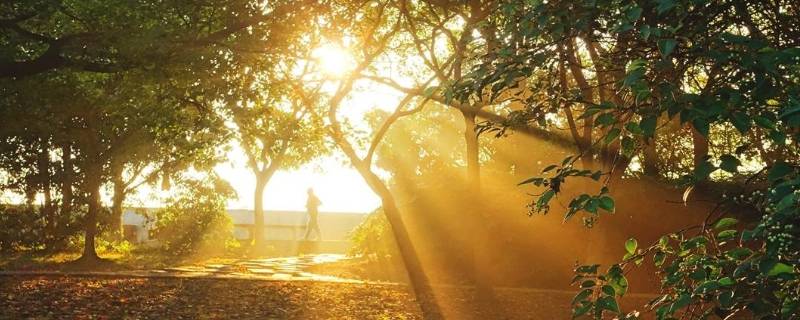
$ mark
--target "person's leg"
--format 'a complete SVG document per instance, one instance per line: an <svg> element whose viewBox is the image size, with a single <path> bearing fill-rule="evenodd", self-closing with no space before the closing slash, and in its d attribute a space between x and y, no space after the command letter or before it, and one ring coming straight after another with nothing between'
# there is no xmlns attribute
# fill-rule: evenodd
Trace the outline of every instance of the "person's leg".
<svg viewBox="0 0 800 320"><path fill-rule="evenodd" d="M322 239L320 228L318 223L315 223L314 225L314 229L316 233L316 239L319 241L323 240Z"/></svg>
<svg viewBox="0 0 800 320"><path fill-rule="evenodd" d="M307 224L305 234L303 239L307 241L308 240L312 230L312 226L309 224Z"/></svg>

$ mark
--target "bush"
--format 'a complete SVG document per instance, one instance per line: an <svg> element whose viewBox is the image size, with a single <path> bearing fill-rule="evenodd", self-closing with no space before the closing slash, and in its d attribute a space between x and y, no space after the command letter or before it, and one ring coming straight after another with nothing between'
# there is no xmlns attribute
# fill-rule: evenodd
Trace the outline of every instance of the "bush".
<svg viewBox="0 0 800 320"><path fill-rule="evenodd" d="M233 224L225 209L227 199L234 195L233 189L226 183L215 177L198 180L190 180L182 181L177 195L168 201L168 206L155 212L155 227L153 231L155 239L159 240L164 251L173 255L184 255L202 252L215 253L223 252L239 244L233 239Z"/></svg>
<svg viewBox="0 0 800 320"><path fill-rule="evenodd" d="M349 237L353 244L348 253L350 256L362 256L371 259L386 259L397 256L397 249L391 228L381 208L378 208L373 212L360 224L350 233Z"/></svg>
<svg viewBox="0 0 800 320"><path fill-rule="evenodd" d="M136 246L127 240L122 240L110 239L102 237L95 238L96 244L96 250L99 255L115 254L123 256L129 256ZM66 248L66 252L81 253L84 247L85 236L81 234L71 236L67 241Z"/></svg>
<svg viewBox="0 0 800 320"><path fill-rule="evenodd" d="M44 220L40 210L32 206L24 206L6 205L0 204L0 251L8 252L34 248L43 246L43 240Z"/></svg>

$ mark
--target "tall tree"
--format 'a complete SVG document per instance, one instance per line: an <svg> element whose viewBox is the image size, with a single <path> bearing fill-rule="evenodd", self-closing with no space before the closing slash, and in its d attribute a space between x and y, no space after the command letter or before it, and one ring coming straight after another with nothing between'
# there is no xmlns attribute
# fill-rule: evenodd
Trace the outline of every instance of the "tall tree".
<svg viewBox="0 0 800 320"><path fill-rule="evenodd" d="M401 100L394 112L367 141L371 141L365 152L358 151L349 138L339 113L354 89L355 83L362 78L362 73L374 67L379 58L384 55L400 29L400 22L397 18L399 12L387 1L370 6L361 6L349 3L340 3L338 8L320 26L320 35L346 35L350 42L345 49L349 50L354 60L351 70L324 80L333 84L334 89L324 104L324 111L330 127L328 134L335 144L345 155L351 164L359 173L370 188L380 198L383 211L390 225L417 300L426 319L441 319L442 314L437 304L431 287L394 197L387 184L372 168L375 150L390 126L400 117L417 111L428 101L423 101L416 108L406 109L416 95L411 93ZM316 92L313 88L303 88L305 98L309 92Z"/></svg>
<svg viewBox="0 0 800 320"><path fill-rule="evenodd" d="M317 98L312 92L310 96L301 98L295 92L300 85L294 84L295 80L286 78L278 79L271 78L264 74L257 83L245 86L254 92L243 95L240 99L228 103L227 108L235 124L236 139L247 158L247 166L255 176L256 182L254 193L254 230L253 237L256 249L260 250L265 248L264 205L264 193L267 185L276 171L296 168L325 153L327 148L323 140L324 135L323 126L318 110Z"/></svg>

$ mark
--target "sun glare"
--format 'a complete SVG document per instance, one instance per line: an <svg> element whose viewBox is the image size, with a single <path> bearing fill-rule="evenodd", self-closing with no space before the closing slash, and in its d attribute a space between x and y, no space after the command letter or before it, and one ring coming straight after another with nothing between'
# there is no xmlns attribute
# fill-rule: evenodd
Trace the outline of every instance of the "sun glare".
<svg viewBox="0 0 800 320"><path fill-rule="evenodd" d="M314 57L320 65L322 71L328 75L338 77L344 75L352 69L354 64L351 54L344 48L335 44L326 44L314 50Z"/></svg>

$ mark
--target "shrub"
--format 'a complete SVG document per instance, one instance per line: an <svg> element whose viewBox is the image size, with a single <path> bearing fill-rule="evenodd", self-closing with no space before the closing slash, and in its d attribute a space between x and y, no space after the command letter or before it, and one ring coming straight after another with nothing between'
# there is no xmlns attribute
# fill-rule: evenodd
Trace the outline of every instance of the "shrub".
<svg viewBox="0 0 800 320"><path fill-rule="evenodd" d="M350 233L349 237L353 244L348 253L350 256L362 256L371 259L386 259L397 256L397 249L391 228L381 208L378 208L367 216L368 217Z"/></svg>
<svg viewBox="0 0 800 320"><path fill-rule="evenodd" d="M44 221L40 210L32 206L24 206L6 205L0 204L0 251L7 252L40 247L43 245L43 239Z"/></svg>
<svg viewBox="0 0 800 320"><path fill-rule="evenodd" d="M155 239L159 240L164 251L173 255L183 255L204 252L219 253L237 244L233 237L232 230L232 222L225 209L227 199L234 195L233 189L225 182L215 177L198 180L190 180L182 181L177 195L169 200L166 208L156 211L154 215L155 225L153 232Z"/></svg>

